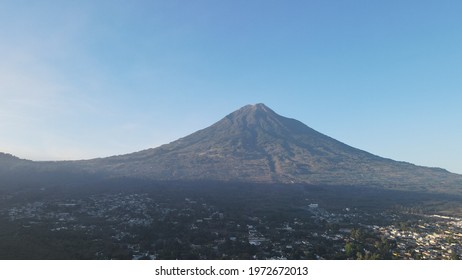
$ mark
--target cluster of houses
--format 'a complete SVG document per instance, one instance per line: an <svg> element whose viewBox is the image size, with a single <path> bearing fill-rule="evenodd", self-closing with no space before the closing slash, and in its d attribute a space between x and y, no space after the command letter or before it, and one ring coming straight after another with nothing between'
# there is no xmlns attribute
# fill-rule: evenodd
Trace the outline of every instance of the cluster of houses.
<svg viewBox="0 0 462 280"><path fill-rule="evenodd" d="M462 255L462 220L458 218L435 215L426 216L426 218L418 223L405 228L400 228L396 226L378 227L373 228L385 238L396 241L397 247L392 254L397 258L404 259L460 259Z"/></svg>

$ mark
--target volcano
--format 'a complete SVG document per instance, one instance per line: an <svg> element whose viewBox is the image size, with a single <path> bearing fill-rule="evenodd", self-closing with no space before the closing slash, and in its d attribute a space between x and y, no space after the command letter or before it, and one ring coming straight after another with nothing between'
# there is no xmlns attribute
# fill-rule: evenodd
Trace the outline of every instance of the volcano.
<svg viewBox="0 0 462 280"><path fill-rule="evenodd" d="M129 154L89 160L48 162L37 162L19 159L9 154L0 154L0 177L7 178L9 183L19 180L36 183L42 180L53 182L60 177L59 183L64 182L75 184L83 179L87 182L93 179L137 179L157 181L195 181L240 182L272 184L288 184L353 186L378 186L391 188L428 190L433 191L462 190L462 176L451 173L443 169L418 166L405 162L400 162L380 157L345 144L321 133L296 120L281 116L263 104L243 106L209 127L165 145Z"/></svg>
<svg viewBox="0 0 462 280"><path fill-rule="evenodd" d="M164 181L176 180L191 181L229 181L263 183L303 184L324 185L369 185L393 187L398 186L413 186L437 188L441 186L462 186L462 176L451 173L443 169L423 167L380 157L345 144L321 133L296 120L281 116L263 104L256 104L242 107L209 127L160 147L124 155L92 160L78 163L83 168L93 172L103 172L112 177L133 177Z"/></svg>

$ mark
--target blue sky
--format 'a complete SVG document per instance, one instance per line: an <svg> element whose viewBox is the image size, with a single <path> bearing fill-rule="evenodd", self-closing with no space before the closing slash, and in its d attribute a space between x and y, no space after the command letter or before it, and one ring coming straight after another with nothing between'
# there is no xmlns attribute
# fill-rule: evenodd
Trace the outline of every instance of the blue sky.
<svg viewBox="0 0 462 280"><path fill-rule="evenodd" d="M132 152L170 142L211 124L244 105L263 102L279 114L297 119L317 130L350 145L381 156L428 166L438 166L462 174L462 109L462 1L373 1L314 1L256 1L185 1L16 1L0 1L0 151L35 160L92 158Z"/></svg>

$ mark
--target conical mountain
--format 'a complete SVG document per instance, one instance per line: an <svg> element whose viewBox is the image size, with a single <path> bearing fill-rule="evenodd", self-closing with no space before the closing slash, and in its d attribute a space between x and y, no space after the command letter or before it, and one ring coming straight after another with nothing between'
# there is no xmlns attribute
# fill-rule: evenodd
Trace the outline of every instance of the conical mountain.
<svg viewBox="0 0 462 280"><path fill-rule="evenodd" d="M462 176L450 173L442 169L421 167L406 163L383 158L349 146L316 131L296 120L280 116L263 104L246 106L230 114L211 126L166 145L130 154L85 162L85 166L94 170L102 170L111 176L146 178L156 180L206 180L275 183L296 183L326 185L344 185L417 186L462 185Z"/></svg>
<svg viewBox="0 0 462 280"><path fill-rule="evenodd" d="M77 161L37 162L20 159L10 155L0 153L0 185L31 184L36 185L63 184L78 185L84 182L99 182L105 179L132 178L159 181L232 181L237 182L330 185L360 185L389 187L402 189L453 192L462 192L462 176L450 173L440 168L429 168L383 158L349 146L314 130L299 121L281 116L262 104L246 106L230 114L211 126L168 144L155 148L124 155L98 159Z"/></svg>

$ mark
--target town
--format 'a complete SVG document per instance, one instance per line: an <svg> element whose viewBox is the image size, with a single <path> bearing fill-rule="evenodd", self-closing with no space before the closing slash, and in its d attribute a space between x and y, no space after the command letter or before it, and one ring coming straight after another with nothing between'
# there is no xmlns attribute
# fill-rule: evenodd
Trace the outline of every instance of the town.
<svg viewBox="0 0 462 280"><path fill-rule="evenodd" d="M156 189L147 191L125 191L97 193L75 197L49 197L35 201L3 203L0 212L2 227L1 259L228 259L460 259L462 252L462 218L432 214L410 213L394 208L377 211L366 210L351 205L347 207L332 207L310 194L301 197L301 192L292 192L276 189L269 189L269 194L254 196L259 191L251 191L232 197L233 189L196 192L190 189L184 189L180 192ZM15 200L11 197L2 197L4 201Z"/></svg>

